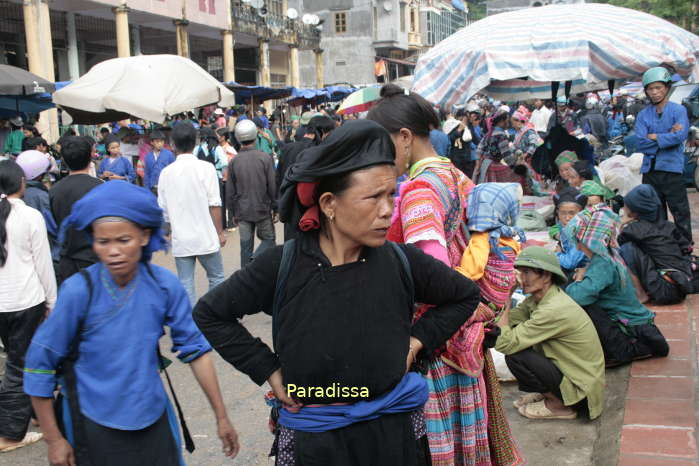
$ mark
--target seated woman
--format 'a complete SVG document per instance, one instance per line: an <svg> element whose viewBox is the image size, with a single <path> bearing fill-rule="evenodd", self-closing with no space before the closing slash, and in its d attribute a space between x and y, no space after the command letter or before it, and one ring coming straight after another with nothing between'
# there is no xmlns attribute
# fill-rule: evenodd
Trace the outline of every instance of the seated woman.
<svg viewBox="0 0 699 466"><path fill-rule="evenodd" d="M554 253L542 247L532 246L522 251L515 263L523 291L530 295L518 307L504 313L498 323L501 332L494 349L503 353L508 367L517 380L520 391L529 392L514 403L520 414L530 419L572 419L577 417L577 410L586 408L592 420L601 414L604 403L604 387L605 383L604 354L594 326L587 314L560 287L566 283L566 278L559 266Z"/></svg>
<svg viewBox="0 0 699 466"><path fill-rule="evenodd" d="M374 120L347 121L319 145L305 150L303 160L292 166L285 176L280 207L284 218L295 219L303 233L295 240L265 252L198 301L194 311L195 321L221 356L260 385L267 381L280 404L274 449L278 464L390 464L413 465L430 463L422 408L429 395L426 381L419 374L408 372L417 355L431 355L468 320L480 300L477 285L443 263L410 245L396 245L385 240L392 216L396 178L394 145L388 132ZM262 311L272 316L274 351L247 331L239 319ZM436 305L413 324L414 302Z"/></svg>
<svg viewBox="0 0 699 466"><path fill-rule="evenodd" d="M672 222L660 218L661 203L654 188L650 185L642 184L630 191L624 198L624 208L625 214L621 233L618 238L620 252L630 271L644 292L655 304L666 305L682 302L687 294L692 292L691 244Z"/></svg>
<svg viewBox="0 0 699 466"><path fill-rule="evenodd" d="M626 266L618 250L617 238L620 227L619 217L606 205L599 204L582 211L566 226L571 236L590 261L588 266L576 272L575 281L566 287L566 291L578 304L584 308L594 323L604 349L607 366L625 364L633 360L656 356L667 356L669 349L668 345L659 329L654 324L654 314L639 302Z"/></svg>
<svg viewBox="0 0 699 466"><path fill-rule="evenodd" d="M229 421L221 395L208 343L194 323L187 294L175 275L164 268L149 264L152 253L165 248L166 243L161 230L162 212L150 191L124 181L114 181L97 186L73 206L72 213L62 224L62 235L70 227L91 232L94 250L100 261L66 280L61 287L56 306L34 336L27 354L24 372L24 391L30 395L47 444L50 464L80 464L155 466L184 465L176 420L158 371L164 365L159 348L159 341L167 324L178 359L189 364L213 409L226 456L235 456L239 448L236 433ZM56 418L53 408L54 389L59 381L63 397L60 407L62 415ZM185 439L189 452L194 448L186 430Z"/></svg>
<svg viewBox="0 0 699 466"><path fill-rule="evenodd" d="M568 180L574 175L573 164L579 160L578 155L573 151L569 150L565 150L558 155L555 160L555 163L558 169L558 175L562 183L558 183L561 185L561 189L566 186L570 185Z"/></svg>
<svg viewBox="0 0 699 466"><path fill-rule="evenodd" d="M568 224L570 220L574 217L587 206L587 197L574 188L568 187L558 193L554 194L553 199L555 207L555 216L557 220L556 225L552 226L549 231L549 236L558 242L556 254L561 267L568 278L571 278L576 269L582 267L586 264L587 259L583 252L578 249L573 241L568 235L565 228Z"/></svg>

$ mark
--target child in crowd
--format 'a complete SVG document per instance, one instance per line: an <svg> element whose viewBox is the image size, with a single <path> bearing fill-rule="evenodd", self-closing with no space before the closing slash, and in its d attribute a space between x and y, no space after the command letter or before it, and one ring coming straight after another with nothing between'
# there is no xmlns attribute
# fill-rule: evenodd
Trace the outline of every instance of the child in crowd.
<svg viewBox="0 0 699 466"><path fill-rule="evenodd" d="M145 155L144 168L144 187L152 192L157 196L157 187L160 174L162 169L175 161L175 155L169 150L164 148L165 140L164 134L158 130L154 130L150 136L150 142L153 149Z"/></svg>
<svg viewBox="0 0 699 466"><path fill-rule="evenodd" d="M618 240L621 246L620 251L623 258L644 294L656 304L664 305L682 302L687 294L693 291L691 286L692 272L690 256L692 248L691 244L672 222L660 218L661 203L654 188L650 185L642 184L630 191L624 198L624 209L625 213L622 230Z"/></svg>
<svg viewBox="0 0 699 466"><path fill-rule="evenodd" d="M555 214L557 221L556 225L550 228L549 233L550 237L558 242L556 254L561 268L568 278L571 278L576 269L586 266L587 259L583 252L578 249L573 241L568 235L566 227L570 221L574 217L587 206L588 201L586 196L580 193L577 189L571 187L567 187L558 193L554 194L553 199L555 207Z"/></svg>
<svg viewBox="0 0 699 466"><path fill-rule="evenodd" d="M604 204L607 199L608 190L598 183L591 180L587 180L582 183L580 189L580 193L587 197L587 207L591 207L595 206L599 204Z"/></svg>
<svg viewBox="0 0 699 466"><path fill-rule="evenodd" d="M133 183L135 179L135 174L133 166L129 159L121 155L121 144L118 138L113 137L109 137L106 142L108 156L101 162L96 176L106 181L115 180L124 180Z"/></svg>

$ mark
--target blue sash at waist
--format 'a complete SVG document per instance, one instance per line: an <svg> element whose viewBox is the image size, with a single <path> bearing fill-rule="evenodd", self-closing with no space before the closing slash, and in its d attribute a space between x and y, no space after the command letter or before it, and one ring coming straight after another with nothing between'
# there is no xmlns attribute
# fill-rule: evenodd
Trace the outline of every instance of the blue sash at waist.
<svg viewBox="0 0 699 466"><path fill-rule="evenodd" d="M285 408L280 409L278 423L288 428L308 432L322 432L342 428L354 423L376 419L386 414L408 412L421 408L428 399L429 391L426 382L420 374L411 371L403 377L393 390L371 401L361 401L348 405L326 405L301 408L297 413L291 413Z"/></svg>

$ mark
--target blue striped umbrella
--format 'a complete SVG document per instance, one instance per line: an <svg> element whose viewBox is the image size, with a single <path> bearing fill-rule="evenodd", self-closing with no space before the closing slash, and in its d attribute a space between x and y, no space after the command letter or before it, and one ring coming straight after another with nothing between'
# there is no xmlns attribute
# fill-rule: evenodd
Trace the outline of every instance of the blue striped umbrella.
<svg viewBox="0 0 699 466"><path fill-rule="evenodd" d="M512 101L551 96L551 82L569 82L573 93L604 89L611 80L637 80L646 69L665 63L673 66L680 75L692 81L699 80L699 37L658 17L637 11L604 4L583 4L555 5L526 9L490 16L464 28L438 44L422 56L417 63L412 90L433 102L446 105L463 104L476 93L484 92L499 100Z"/></svg>

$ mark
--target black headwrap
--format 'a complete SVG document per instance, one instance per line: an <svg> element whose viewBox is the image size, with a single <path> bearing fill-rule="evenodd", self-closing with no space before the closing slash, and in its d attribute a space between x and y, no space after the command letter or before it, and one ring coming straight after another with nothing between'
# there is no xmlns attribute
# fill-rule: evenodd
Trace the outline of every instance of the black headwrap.
<svg viewBox="0 0 699 466"><path fill-rule="evenodd" d="M579 192L578 190L572 187L566 187L558 193L554 194L553 198L555 206L558 207L560 204L569 202L578 204L583 209L585 209L587 202L587 197Z"/></svg>
<svg viewBox="0 0 699 466"><path fill-rule="evenodd" d="M638 214L639 218L652 222L657 222L662 208L661 202L655 190L651 185L645 184L641 184L632 189L624 198L624 204L633 212Z"/></svg>
<svg viewBox="0 0 699 466"><path fill-rule="evenodd" d="M352 120L333 131L320 145L310 147L301 152L297 158L298 162L289 168L282 183L279 210L282 221L297 223L304 211L310 207L308 200L300 201L297 186L301 183L315 183L323 178L347 173L381 164L393 164L395 159L395 148L388 132L378 123L368 120Z"/></svg>

